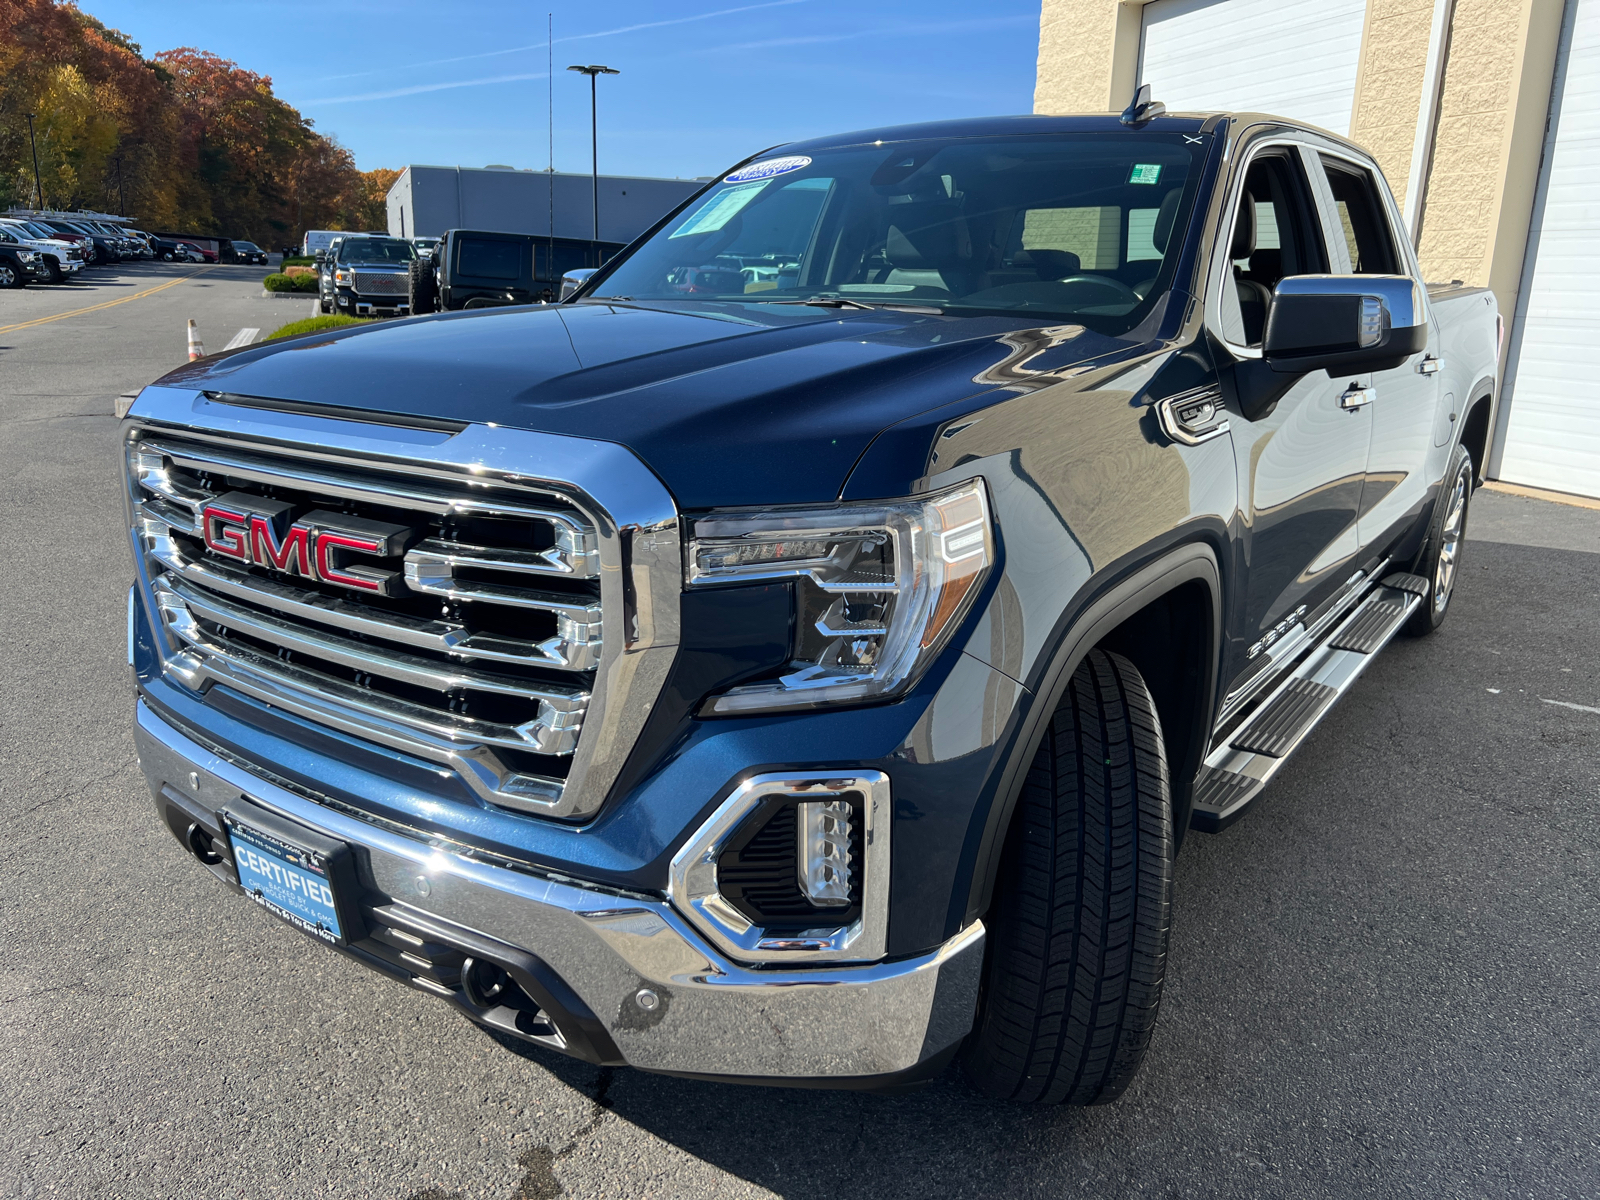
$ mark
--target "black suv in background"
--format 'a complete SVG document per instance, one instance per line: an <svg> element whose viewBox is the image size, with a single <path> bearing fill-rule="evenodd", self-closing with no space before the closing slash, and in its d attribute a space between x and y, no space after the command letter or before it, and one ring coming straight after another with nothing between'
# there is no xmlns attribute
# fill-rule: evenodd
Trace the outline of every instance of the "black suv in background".
<svg viewBox="0 0 1600 1200"><path fill-rule="evenodd" d="M572 270L600 267L623 249L623 244L579 239L553 238L495 231L449 230L438 240L429 259L418 259L411 269L410 292L412 314L525 304L560 299L562 276Z"/></svg>

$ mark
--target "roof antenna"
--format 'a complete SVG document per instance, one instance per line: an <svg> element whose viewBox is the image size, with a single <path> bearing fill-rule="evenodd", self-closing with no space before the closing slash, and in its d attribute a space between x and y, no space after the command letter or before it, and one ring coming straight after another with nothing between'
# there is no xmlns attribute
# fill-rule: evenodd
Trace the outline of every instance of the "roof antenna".
<svg viewBox="0 0 1600 1200"><path fill-rule="evenodd" d="M1120 116L1121 124L1137 128L1145 124L1154 118L1165 114L1166 110L1164 103L1151 100L1151 86L1147 83L1138 86L1133 100Z"/></svg>

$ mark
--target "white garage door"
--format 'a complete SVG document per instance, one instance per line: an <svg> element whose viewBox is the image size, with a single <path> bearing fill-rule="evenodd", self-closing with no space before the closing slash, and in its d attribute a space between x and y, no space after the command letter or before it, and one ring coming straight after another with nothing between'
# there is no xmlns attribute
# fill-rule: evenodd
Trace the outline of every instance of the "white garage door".
<svg viewBox="0 0 1600 1200"><path fill-rule="evenodd" d="M1237 110L1266 112L1288 117L1348 135L1360 55L1367 0L1157 0L1144 6L1139 80L1152 86L1153 98L1165 103L1169 111Z"/></svg>
<svg viewBox="0 0 1600 1200"><path fill-rule="evenodd" d="M1526 273L1514 328L1506 427L1497 476L1506 481L1600 498L1600 389L1593 358L1600 341L1600 0L1577 0L1564 50L1564 68L1558 76L1559 102L1545 152L1546 175L1530 247L1533 267Z"/></svg>

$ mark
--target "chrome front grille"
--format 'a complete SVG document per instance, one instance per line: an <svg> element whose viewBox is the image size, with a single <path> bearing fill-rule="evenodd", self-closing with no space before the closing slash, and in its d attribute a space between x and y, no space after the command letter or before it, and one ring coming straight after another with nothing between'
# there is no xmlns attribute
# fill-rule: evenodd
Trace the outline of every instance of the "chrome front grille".
<svg viewBox="0 0 1600 1200"><path fill-rule="evenodd" d="M265 444L193 429L152 428L130 427L127 456L132 525L150 605L165 636L167 678L200 694L218 685L396 751L442 763L456 770L483 803L543 815L581 817L597 809L659 687L676 639L676 605L659 603L669 575L676 591L676 515L654 523L642 545L639 525L620 527L587 491L568 482L484 470L481 454L459 471ZM271 568L269 556L239 562L223 553L203 512L248 501L272 511L373 524L405 530L395 556L351 559L349 570L378 569L390 594L345 589L311 572ZM494 441L527 441L519 457L537 454L551 436L495 431ZM416 435L446 446L484 432L471 426L468 433ZM315 426L350 426L350 422L305 418ZM208 409L247 412L230 404L206 402ZM146 388L133 417L156 391ZM625 563L633 586L621 586Z"/></svg>
<svg viewBox="0 0 1600 1200"><path fill-rule="evenodd" d="M354 274L354 291L364 295L378 295L409 296L409 279L407 275L388 272L376 272L356 270Z"/></svg>

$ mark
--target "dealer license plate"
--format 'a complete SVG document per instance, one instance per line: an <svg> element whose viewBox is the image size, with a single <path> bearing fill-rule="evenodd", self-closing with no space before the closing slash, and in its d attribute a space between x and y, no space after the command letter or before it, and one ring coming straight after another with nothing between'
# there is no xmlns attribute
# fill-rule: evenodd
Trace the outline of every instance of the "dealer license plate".
<svg viewBox="0 0 1600 1200"><path fill-rule="evenodd" d="M224 813L241 888L258 903L300 929L334 945L345 941L329 861L324 854L295 844L237 819L230 813Z"/></svg>

